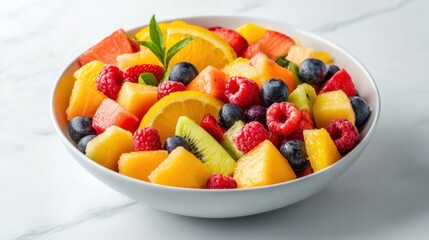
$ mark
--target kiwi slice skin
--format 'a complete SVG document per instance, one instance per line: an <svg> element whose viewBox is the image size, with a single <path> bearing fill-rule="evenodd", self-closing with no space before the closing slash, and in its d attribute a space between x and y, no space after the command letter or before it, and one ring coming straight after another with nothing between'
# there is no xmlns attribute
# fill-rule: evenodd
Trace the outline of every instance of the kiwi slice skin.
<svg viewBox="0 0 429 240"><path fill-rule="evenodd" d="M217 173L229 176L231 176L235 170L236 162L229 154L212 136L196 123L191 119L185 116L181 116L178 120L176 127L175 134L185 139L188 144L190 148L192 153L204 163L208 166L212 173L212 174Z"/></svg>
<svg viewBox="0 0 429 240"><path fill-rule="evenodd" d="M313 116L313 106L315 99L316 101L317 95L315 90L311 85L304 83L299 85L298 85L296 89L290 94L287 101L292 103L296 106L297 106L299 110L301 110L305 108L309 110L311 116Z"/></svg>
<svg viewBox="0 0 429 240"><path fill-rule="evenodd" d="M241 121L236 121L233 125L224 135L223 140L221 144L230 155L236 160L240 158L245 154L237 148L233 140L233 139L240 131L244 126L244 123Z"/></svg>

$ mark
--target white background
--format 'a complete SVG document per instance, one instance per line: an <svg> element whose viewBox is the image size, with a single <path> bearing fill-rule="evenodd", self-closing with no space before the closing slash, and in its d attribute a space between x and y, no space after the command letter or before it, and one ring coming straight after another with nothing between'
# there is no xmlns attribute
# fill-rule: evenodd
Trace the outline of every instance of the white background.
<svg viewBox="0 0 429 240"><path fill-rule="evenodd" d="M423 0L387 1L344 1L336 0L314 1L309 0L279 1L260 0L242 1L223 0L211 1L184 0L178 1L147 0L115 1L0 0L0 239L404 239L429 239L429 142L429 70L428 66L429 54L429 3ZM376 80L381 94L382 104L381 118L375 134L366 151L348 171L327 188L312 197L291 206L272 212L244 218L212 220L183 217L162 212L137 203L111 190L86 172L68 154L55 133L49 115L49 95L57 76L80 53L118 28L129 29L147 23L154 12L159 20L202 15L238 15L265 18L284 22L315 33L338 43L364 63Z"/></svg>

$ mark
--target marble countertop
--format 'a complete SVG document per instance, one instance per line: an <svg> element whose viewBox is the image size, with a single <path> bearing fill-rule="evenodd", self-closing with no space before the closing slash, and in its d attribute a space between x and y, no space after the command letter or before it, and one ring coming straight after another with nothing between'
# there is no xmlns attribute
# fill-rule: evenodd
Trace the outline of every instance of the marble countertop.
<svg viewBox="0 0 429 240"><path fill-rule="evenodd" d="M309 0L295 1L260 0L238 1L223 0L211 1L184 0L180 1L100 1L19 0L15 1L2 1L0 11L0 149L2 170L0 176L0 239L227 239L429 239L429 140L429 78L427 65L429 57L428 1L419 0L342 1L338 0L318 1ZM260 17L284 22L315 33L332 40L352 53L365 64L377 82L382 97L382 111L378 128L366 151L350 169L326 189L311 197L294 205L272 212L243 218L214 220L183 217L162 212L131 200L105 186L89 174L69 156L55 132L49 114L49 96L57 75L80 53L119 27L127 29L146 23L154 12L159 20L202 15L234 15Z"/></svg>

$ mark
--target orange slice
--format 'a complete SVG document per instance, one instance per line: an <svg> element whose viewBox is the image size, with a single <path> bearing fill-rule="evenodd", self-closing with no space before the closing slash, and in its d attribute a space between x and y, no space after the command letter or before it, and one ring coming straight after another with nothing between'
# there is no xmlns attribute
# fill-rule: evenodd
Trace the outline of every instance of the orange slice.
<svg viewBox="0 0 429 240"><path fill-rule="evenodd" d="M171 23L167 31L167 35L166 48L168 49L176 43L181 40L188 37L194 37L194 39L185 47L178 52L171 60L169 66L172 66L177 63L185 61L190 62L200 71L209 65L213 66L219 69L235 59L236 55L232 47L223 39L214 33L202 27L197 26L184 23L183 21L176 21Z"/></svg>
<svg viewBox="0 0 429 240"><path fill-rule="evenodd" d="M209 113L217 119L218 113L223 103L210 95L194 91L183 91L181 92L174 92L164 97L152 106L143 118L139 128L150 126L156 128L160 134L161 142L164 143L167 137L174 135L177 121L180 116L186 116L192 119L199 124L205 115Z"/></svg>

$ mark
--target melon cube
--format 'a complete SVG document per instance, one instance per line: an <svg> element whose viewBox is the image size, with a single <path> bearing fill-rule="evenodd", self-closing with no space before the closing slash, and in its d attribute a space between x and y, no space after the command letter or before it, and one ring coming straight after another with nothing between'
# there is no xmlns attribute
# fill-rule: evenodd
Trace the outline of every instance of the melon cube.
<svg viewBox="0 0 429 240"><path fill-rule="evenodd" d="M225 102L229 100L225 97L225 89L226 81L228 80L228 76L222 71L212 66L208 66L200 72L196 78L191 81L188 85L186 89L187 90L197 91L205 93L215 97L220 100Z"/></svg>
<svg viewBox="0 0 429 240"><path fill-rule="evenodd" d="M177 187L192 188L206 188L207 180L210 178L211 172L209 168L191 153L186 150L182 147L178 147L169 154L168 156L148 177L151 182L157 184Z"/></svg>
<svg viewBox="0 0 429 240"><path fill-rule="evenodd" d="M82 81L76 80L74 84L70 98L68 107L66 111L67 119L69 121L74 117L78 116L82 116L93 117L97 109L101 104L107 97L103 94L97 90L93 88L88 86Z"/></svg>
<svg viewBox="0 0 429 240"><path fill-rule="evenodd" d="M314 57L315 51L312 47L301 46L299 45L295 45L291 47L286 58L290 61L294 63L299 66L300 66L302 62L306 59Z"/></svg>
<svg viewBox="0 0 429 240"><path fill-rule="evenodd" d="M121 155L118 163L119 173L134 178L144 181L149 182L148 176L150 175L153 170L157 168L160 163L167 158L169 152L162 150L158 150L154 151L141 151L137 152L125 153Z"/></svg>
<svg viewBox="0 0 429 240"><path fill-rule="evenodd" d="M97 109L94 116L92 125L97 132L99 134L105 131L109 127L114 125L122 128L131 132L133 132L137 129L138 123L138 118L133 114L129 112L112 99L106 98Z"/></svg>
<svg viewBox="0 0 429 240"><path fill-rule="evenodd" d="M249 45L254 43L261 39L267 31L267 29L252 23L248 23L246 24L241 26L234 30L244 37L247 41Z"/></svg>
<svg viewBox="0 0 429 240"><path fill-rule="evenodd" d="M102 133L88 143L86 150L86 154L89 158L103 166L110 169L114 171L118 171L118 161L120 157L123 153L127 153L134 150L132 139L132 134L128 131L116 126L111 126Z"/></svg>
<svg viewBox="0 0 429 240"><path fill-rule="evenodd" d="M157 102L158 98L157 97L157 87L137 83L127 82L123 84L118 95L117 102L120 105L128 111L133 114L139 119L143 117L149 109L153 105Z"/></svg>
<svg viewBox="0 0 429 240"><path fill-rule="evenodd" d="M344 118L355 124L355 114L349 99L345 93L341 90L334 91L323 93L318 95L313 105L313 115L317 128L323 128L333 121L340 118Z"/></svg>
<svg viewBox="0 0 429 240"><path fill-rule="evenodd" d="M269 140L266 140L261 143L252 150L239 159L233 176L236 181L239 188L249 188L274 184L291 180L296 179L296 175L288 162L277 149Z"/></svg>
<svg viewBox="0 0 429 240"><path fill-rule="evenodd" d="M334 163L342 157L338 151L334 142L331 138L328 132L323 128L322 129L304 130L303 133L306 151L309 158L310 164L314 172L320 171Z"/></svg>

